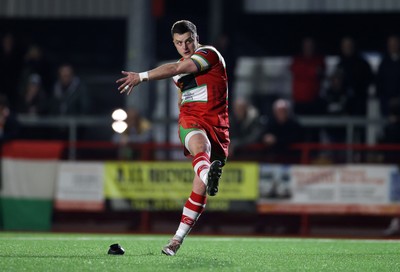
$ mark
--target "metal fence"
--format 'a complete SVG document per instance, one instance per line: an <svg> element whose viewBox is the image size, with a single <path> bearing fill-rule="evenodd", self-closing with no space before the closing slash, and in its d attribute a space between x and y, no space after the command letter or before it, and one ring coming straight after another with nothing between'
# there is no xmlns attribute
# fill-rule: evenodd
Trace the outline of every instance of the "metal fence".
<svg viewBox="0 0 400 272"><path fill-rule="evenodd" d="M23 127L32 127L37 128L48 127L53 129L64 128L67 132L67 140L69 148L68 159L73 160L76 158L76 147L75 143L79 140L78 135L78 129L80 128L97 129L102 128L110 130L113 121L111 116L103 116L61 117L32 117L24 115L19 115L18 119L22 126ZM320 129L332 127L343 128L346 130L346 144L360 143L355 138L355 133L356 129L361 128L364 133L367 133L368 128L372 126L375 127L382 128L386 121L379 119L370 119L358 117L321 117L299 117L299 122L306 128L320 128ZM174 132L168 130L175 129L176 119L162 118L164 119L155 119L151 121L155 126L159 126L163 130L165 135L169 135ZM347 156L351 157L353 151L349 148ZM29 135L24 135L24 138L29 139Z"/></svg>

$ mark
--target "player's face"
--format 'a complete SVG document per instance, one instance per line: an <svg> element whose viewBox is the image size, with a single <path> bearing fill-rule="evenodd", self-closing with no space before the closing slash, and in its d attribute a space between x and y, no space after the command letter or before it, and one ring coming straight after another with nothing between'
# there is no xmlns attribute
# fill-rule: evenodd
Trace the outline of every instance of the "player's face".
<svg viewBox="0 0 400 272"><path fill-rule="evenodd" d="M187 33L181 34L174 33L173 38L173 42L179 54L184 58L190 58L194 53L198 46L198 44L197 35L193 34L189 32L185 32Z"/></svg>

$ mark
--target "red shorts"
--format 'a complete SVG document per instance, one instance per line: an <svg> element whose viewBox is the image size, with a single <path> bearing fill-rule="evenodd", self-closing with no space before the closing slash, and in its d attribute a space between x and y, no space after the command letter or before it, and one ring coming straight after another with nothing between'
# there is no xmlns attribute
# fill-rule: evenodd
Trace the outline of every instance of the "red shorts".
<svg viewBox="0 0 400 272"><path fill-rule="evenodd" d="M191 131L196 130L202 130L206 133L209 140L211 144L211 161L219 160L225 163L228 156L228 150L230 141L229 136L229 127L220 127L212 126L200 119L193 117L179 117L179 136L183 145L185 142L185 138L187 134ZM184 152L185 156L191 156L189 151L184 146Z"/></svg>

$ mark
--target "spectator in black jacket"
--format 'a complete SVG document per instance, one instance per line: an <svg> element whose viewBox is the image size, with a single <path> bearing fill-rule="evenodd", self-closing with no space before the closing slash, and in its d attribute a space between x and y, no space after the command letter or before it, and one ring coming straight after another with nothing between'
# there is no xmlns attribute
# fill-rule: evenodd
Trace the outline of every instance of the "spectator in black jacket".
<svg viewBox="0 0 400 272"><path fill-rule="evenodd" d="M75 73L73 66L70 64L63 64L58 69L58 79L55 84L51 96L48 101L48 114L50 115L62 117L78 117L87 115L91 113L90 104L91 104L88 90L83 82ZM66 128L62 127L61 128L52 130L52 135L48 134L51 138L65 140L69 137L69 132ZM86 127L78 127L78 139L83 139Z"/></svg>
<svg viewBox="0 0 400 272"><path fill-rule="evenodd" d="M348 115L349 109L351 106L348 102L348 98L345 89L343 85L343 74L339 71L334 71L329 80L329 84L326 90L325 89L324 101L326 108L326 116L341 117ZM328 142L333 143L342 143L346 142L346 127L328 127L324 129Z"/></svg>
<svg viewBox="0 0 400 272"><path fill-rule="evenodd" d="M85 85L79 77L75 73L73 66L69 64L64 64L59 67L58 72L58 79L54 86L53 92L50 101L50 106L49 113L54 115L65 116L75 116L86 115L90 113L90 103L88 91Z"/></svg>
<svg viewBox="0 0 400 272"><path fill-rule="evenodd" d="M380 64L378 69L377 80L377 95L380 100L381 111L384 116L387 116L389 112L389 104L392 99L400 99L400 39L397 35L393 35L388 38L387 43L387 52L384 56Z"/></svg>
<svg viewBox="0 0 400 272"><path fill-rule="evenodd" d="M365 116L366 114L366 106L368 94L368 89L373 80L373 75L372 70L369 64L361 55L357 50L354 40L350 37L344 37L341 42L341 53L339 62L336 69L342 73L343 77L343 84L347 94L349 102L352 106L349 113L350 115Z"/></svg>
<svg viewBox="0 0 400 272"><path fill-rule="evenodd" d="M266 127L262 137L262 141L269 149L268 153L272 155L272 157L286 159L285 157L289 156L290 153L288 149L292 143L298 143L303 141L303 128L298 122L292 114L291 107L289 101L284 99L279 99L274 102L273 107L273 117L268 119Z"/></svg>
<svg viewBox="0 0 400 272"><path fill-rule="evenodd" d="M388 121L384 128L383 134L380 140L381 143L388 144L400 144L400 99L392 99L389 104L388 115L387 119Z"/></svg>
<svg viewBox="0 0 400 272"><path fill-rule="evenodd" d="M259 142L262 134L264 124L263 123L263 118L259 114L258 110L245 99L240 97L233 102L233 111L230 120L230 136L231 140L229 153L232 155L241 155L239 154L245 150L239 150L243 147L250 144Z"/></svg>

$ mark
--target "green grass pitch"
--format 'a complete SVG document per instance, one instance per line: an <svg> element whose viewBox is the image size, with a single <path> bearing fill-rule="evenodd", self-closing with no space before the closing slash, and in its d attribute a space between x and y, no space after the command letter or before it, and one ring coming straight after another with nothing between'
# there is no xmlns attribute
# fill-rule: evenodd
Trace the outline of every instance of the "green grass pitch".
<svg viewBox="0 0 400 272"><path fill-rule="evenodd" d="M189 236L176 256L170 257L161 254L161 247L168 241L169 237L158 235L120 235L33 233L20 233L0 232L0 271L7 271L153 271L308 271L400 271L400 240L364 240L330 239L272 238L243 237ZM107 255L109 244L120 243L125 250L124 256Z"/></svg>

